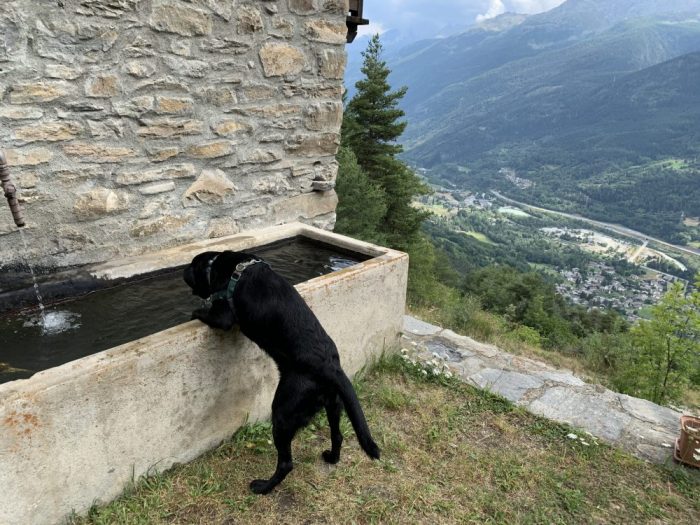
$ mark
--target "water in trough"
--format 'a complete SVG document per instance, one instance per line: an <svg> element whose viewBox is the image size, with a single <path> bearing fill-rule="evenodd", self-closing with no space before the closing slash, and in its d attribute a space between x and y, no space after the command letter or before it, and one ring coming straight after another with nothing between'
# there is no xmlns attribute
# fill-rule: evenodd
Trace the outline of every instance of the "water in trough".
<svg viewBox="0 0 700 525"><path fill-rule="evenodd" d="M38 308L0 317L0 383L29 377L35 373L160 331L188 321L192 311L202 305L201 299L194 297L182 278L182 268L174 268L149 277L138 279L55 304L47 304L42 312ZM301 238L297 238L250 250L264 259L281 275L294 284L356 264L367 259L365 255L346 252L336 247Z"/></svg>

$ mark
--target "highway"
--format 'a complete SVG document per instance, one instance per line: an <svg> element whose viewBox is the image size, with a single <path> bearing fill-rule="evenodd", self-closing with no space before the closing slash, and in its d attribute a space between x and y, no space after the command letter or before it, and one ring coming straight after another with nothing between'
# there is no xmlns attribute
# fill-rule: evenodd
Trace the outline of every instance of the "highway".
<svg viewBox="0 0 700 525"><path fill-rule="evenodd" d="M564 217L585 222L595 226L615 232L622 235L638 239L644 242L653 242L666 247L691 255L700 256L700 249L696 249L689 247L676 245L620 225L607 223L587 218L577 214L573 214L542 208L517 201L506 197L493 189L491 193L505 202L523 208Z"/></svg>

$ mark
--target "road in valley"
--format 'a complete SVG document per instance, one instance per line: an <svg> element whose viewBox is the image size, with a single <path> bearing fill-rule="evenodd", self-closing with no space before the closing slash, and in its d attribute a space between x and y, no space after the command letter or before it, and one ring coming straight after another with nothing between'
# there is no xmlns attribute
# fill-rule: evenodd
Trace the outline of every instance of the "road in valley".
<svg viewBox="0 0 700 525"><path fill-rule="evenodd" d="M638 257L640 257L643 252L648 245L648 241L646 239L641 246L630 256L628 260L631 264L635 263Z"/></svg>
<svg viewBox="0 0 700 525"><path fill-rule="evenodd" d="M585 222L595 226L615 232L619 234L637 239L646 242L653 242L666 247L691 255L700 256L700 249L676 245L620 225L607 223L591 219L575 214L567 213L538 207L517 201L506 197L494 190L490 192L507 203L523 208L564 217Z"/></svg>

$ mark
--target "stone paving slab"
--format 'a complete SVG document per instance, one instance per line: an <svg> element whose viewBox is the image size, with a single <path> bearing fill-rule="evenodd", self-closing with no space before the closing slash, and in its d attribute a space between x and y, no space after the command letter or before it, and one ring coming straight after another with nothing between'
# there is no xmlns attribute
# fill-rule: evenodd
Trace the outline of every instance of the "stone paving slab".
<svg viewBox="0 0 700 525"><path fill-rule="evenodd" d="M428 335L434 335L442 330L440 327L433 325L416 318L409 316L404 316L403 328L404 332L419 336Z"/></svg>
<svg viewBox="0 0 700 525"><path fill-rule="evenodd" d="M517 372L508 371L500 369L486 368L469 377L480 388L496 392L510 401L516 403L522 399L528 391L540 389L544 384L542 380L530 375Z"/></svg>
<svg viewBox="0 0 700 525"><path fill-rule="evenodd" d="M482 343L410 316L404 316L403 341L412 358L425 362L438 359L464 382L500 395L538 415L577 427L606 442L618 446L642 459L658 463L669 461L672 455L672 446L679 433L681 412L640 399L617 393L598 385L586 383L569 371L557 369L547 364L528 358L507 353L492 345Z"/></svg>

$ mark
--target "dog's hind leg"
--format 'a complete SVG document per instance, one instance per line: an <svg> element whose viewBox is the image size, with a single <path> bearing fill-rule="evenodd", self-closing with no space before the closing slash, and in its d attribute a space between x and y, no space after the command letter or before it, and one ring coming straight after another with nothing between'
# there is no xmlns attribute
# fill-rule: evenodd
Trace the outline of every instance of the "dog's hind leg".
<svg viewBox="0 0 700 525"><path fill-rule="evenodd" d="M273 440L278 454L277 467L271 478L267 480L255 480L250 483L250 487L253 492L259 494L267 494L277 485L282 482L293 468L291 443L298 430L306 425L317 412L323 407L320 394L314 382L302 376L288 373L282 375L272 405Z"/></svg>
<svg viewBox="0 0 700 525"><path fill-rule="evenodd" d="M257 494L268 494L276 486L281 483L293 468L291 445L296 429L292 430L284 425L278 420L273 413L273 435L274 443L278 453L278 457L276 469L271 478L267 480L258 479L254 480L250 483L250 489Z"/></svg>
<svg viewBox="0 0 700 525"><path fill-rule="evenodd" d="M325 406L327 416L330 428L331 436L331 450L327 450L322 453L323 459L330 464L335 464L339 461L341 448L343 440L343 436L340 427L340 419L343 407L342 399L337 395L334 399L329 401Z"/></svg>

